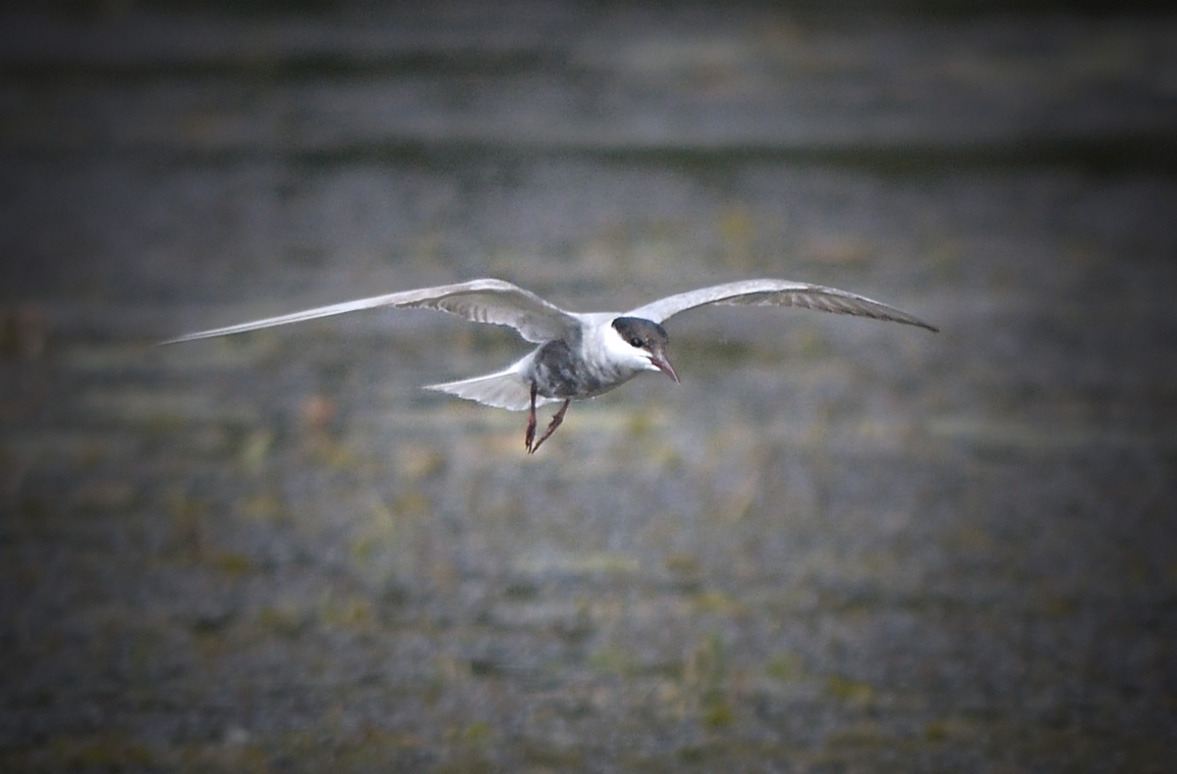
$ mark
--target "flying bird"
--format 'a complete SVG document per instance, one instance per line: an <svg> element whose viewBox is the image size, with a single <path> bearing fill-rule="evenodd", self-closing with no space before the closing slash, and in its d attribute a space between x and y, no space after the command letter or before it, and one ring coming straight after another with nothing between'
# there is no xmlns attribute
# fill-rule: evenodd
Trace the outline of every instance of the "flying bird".
<svg viewBox="0 0 1177 774"><path fill-rule="evenodd" d="M560 426L571 401L596 397L623 384L643 371L660 371L676 382L680 380L667 355L669 337L662 323L681 312L705 305L791 306L914 325L935 332L937 328L904 311L847 291L811 284L775 279L744 280L696 289L659 299L624 313L608 312L577 313L560 308L531 292L504 280L480 279L460 283L381 295L179 336L161 343L170 344L234 334L378 307L433 309L454 314L475 322L511 326L522 338L539 346L502 371L468 379L432 385L425 387L494 407L529 412L525 435L525 449L532 454ZM537 440L536 406L563 401L543 433Z"/></svg>

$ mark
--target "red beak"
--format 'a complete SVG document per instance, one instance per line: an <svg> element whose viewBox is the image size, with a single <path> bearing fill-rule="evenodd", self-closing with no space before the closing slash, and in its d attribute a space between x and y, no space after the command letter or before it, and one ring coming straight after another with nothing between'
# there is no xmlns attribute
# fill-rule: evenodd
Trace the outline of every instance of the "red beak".
<svg viewBox="0 0 1177 774"><path fill-rule="evenodd" d="M677 383L680 383L680 380L672 365L666 358L664 352L659 350L651 352L651 361L654 365Z"/></svg>

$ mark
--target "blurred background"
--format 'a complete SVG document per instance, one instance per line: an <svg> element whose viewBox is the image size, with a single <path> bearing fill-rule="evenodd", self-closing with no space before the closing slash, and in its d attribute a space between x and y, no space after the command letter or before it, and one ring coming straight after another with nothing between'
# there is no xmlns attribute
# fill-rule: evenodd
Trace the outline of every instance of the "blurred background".
<svg viewBox="0 0 1177 774"><path fill-rule="evenodd" d="M1177 513L1177 19L1160 5L1128 4L1113 13L1058 4L501 2L228 4L77 0L0 13L0 762L4 771L1168 771L1177 768ZM566 425L532 458L523 451L524 416L420 391L420 385L495 371L528 351L512 332L426 312L378 311L162 349L152 344L180 333L367 295L484 276L506 278L573 310L622 309L699 285L762 275L826 284L885 300L941 326L942 333L793 309L703 309L670 321L671 355L684 383L649 376L570 410Z"/></svg>

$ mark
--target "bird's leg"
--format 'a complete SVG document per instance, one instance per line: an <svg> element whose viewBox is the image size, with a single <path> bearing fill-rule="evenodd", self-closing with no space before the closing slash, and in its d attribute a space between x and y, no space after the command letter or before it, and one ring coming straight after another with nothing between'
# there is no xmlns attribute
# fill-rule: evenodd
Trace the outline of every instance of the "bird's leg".
<svg viewBox="0 0 1177 774"><path fill-rule="evenodd" d="M525 446L529 454L535 450L532 444L534 439L537 424L536 409L537 386L533 382L530 389L530 406L527 425L525 435Z"/></svg>
<svg viewBox="0 0 1177 774"><path fill-rule="evenodd" d="M571 399L567 399L553 417L550 423L544 433L534 445L529 448L529 453L534 453L545 440L559 427L563 420L566 411L570 405Z"/></svg>

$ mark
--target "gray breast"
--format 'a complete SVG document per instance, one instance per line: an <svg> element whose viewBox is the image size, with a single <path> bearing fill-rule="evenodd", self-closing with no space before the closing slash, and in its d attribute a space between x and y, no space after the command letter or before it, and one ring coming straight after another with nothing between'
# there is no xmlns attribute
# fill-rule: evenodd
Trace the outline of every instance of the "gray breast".
<svg viewBox="0 0 1177 774"><path fill-rule="evenodd" d="M602 376L587 364L583 357L566 342L561 339L547 343L540 347L533 360L533 374L539 395L550 398L567 398L586 397L598 393L607 386Z"/></svg>

